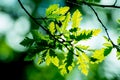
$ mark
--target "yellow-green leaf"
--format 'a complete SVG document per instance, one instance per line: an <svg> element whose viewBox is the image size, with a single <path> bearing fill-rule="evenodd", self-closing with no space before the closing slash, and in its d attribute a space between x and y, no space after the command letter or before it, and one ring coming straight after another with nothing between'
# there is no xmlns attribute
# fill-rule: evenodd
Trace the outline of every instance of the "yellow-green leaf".
<svg viewBox="0 0 120 80"><path fill-rule="evenodd" d="M98 63L103 61L105 57L104 54L104 48L98 50L97 51L96 49L92 56L93 59L97 59L95 61L91 61L92 65L94 63Z"/></svg>
<svg viewBox="0 0 120 80"><path fill-rule="evenodd" d="M52 12L58 9L59 5L58 4L54 4L50 6L48 6L50 7L46 9L46 16L50 15L51 13L52 15Z"/></svg>
<svg viewBox="0 0 120 80"><path fill-rule="evenodd" d="M49 54L50 53L47 53L46 58L46 64L49 65L50 65L52 59L51 58Z"/></svg>
<svg viewBox="0 0 120 80"><path fill-rule="evenodd" d="M56 33L55 32L55 23L53 22L51 22L49 26L49 30L51 33L52 34Z"/></svg>
<svg viewBox="0 0 120 80"><path fill-rule="evenodd" d="M117 44L120 45L120 35L119 38L117 40Z"/></svg>
<svg viewBox="0 0 120 80"><path fill-rule="evenodd" d="M79 27L80 21L82 20L81 16L83 15L78 11L80 10L77 10L73 13L72 18L72 27L75 28Z"/></svg>
<svg viewBox="0 0 120 80"><path fill-rule="evenodd" d="M68 22L69 23L71 16L70 18L70 13L68 12L65 19L62 23L61 31L62 30L64 32L68 26Z"/></svg>
<svg viewBox="0 0 120 80"><path fill-rule="evenodd" d="M78 56L78 59L77 64L79 64L78 69L82 71L81 72L85 75L88 75L89 64L89 60L88 56L84 53L82 53L82 54Z"/></svg>
<svg viewBox="0 0 120 80"><path fill-rule="evenodd" d="M53 12L53 14L59 14L64 15L69 9L69 7L62 7Z"/></svg>
<svg viewBox="0 0 120 80"><path fill-rule="evenodd" d="M96 36L101 32L101 29L97 29L93 30L93 35Z"/></svg>
<svg viewBox="0 0 120 80"><path fill-rule="evenodd" d="M53 57L52 58L52 63L56 66L58 67L59 65L59 58L58 60L57 56Z"/></svg>
<svg viewBox="0 0 120 80"><path fill-rule="evenodd" d="M87 50L89 47L90 46L82 45L76 45L76 47L82 49Z"/></svg>
<svg viewBox="0 0 120 80"><path fill-rule="evenodd" d="M68 73L67 72L65 65L67 64L63 64L59 66L60 72L63 76L64 75Z"/></svg>
<svg viewBox="0 0 120 80"><path fill-rule="evenodd" d="M119 61L120 59L120 52L118 50L117 52L117 57Z"/></svg>

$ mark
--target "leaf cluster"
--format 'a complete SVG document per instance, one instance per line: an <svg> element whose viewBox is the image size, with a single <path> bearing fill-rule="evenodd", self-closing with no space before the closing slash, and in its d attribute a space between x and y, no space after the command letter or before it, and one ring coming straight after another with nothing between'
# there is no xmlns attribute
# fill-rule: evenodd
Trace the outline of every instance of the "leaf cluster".
<svg viewBox="0 0 120 80"><path fill-rule="evenodd" d="M110 41L105 37L106 41L107 42L103 44L104 46L104 47L98 50L94 49L95 50L90 51L90 46L78 44L80 41L92 39L91 38L98 35L101 31L100 29L82 29L82 26L81 28L80 23L82 19L82 15L79 10L74 11L72 15L69 11L69 7L65 6L66 7L59 7L58 3L53 5L49 6L46 10L46 16L47 20L45 20L47 23L45 27L47 30L46 34L39 31L39 29L33 30L31 32L33 38L30 38L26 37L21 43L22 46L28 47L28 54L25 60L35 60L37 56L37 64L40 64L44 62L48 65L53 64L59 69L62 75L63 75L70 72L74 67L76 65L78 66L78 70L79 68L83 74L87 75L89 71L89 64L92 64L102 62L105 58L111 51L113 47ZM88 55L88 51L92 53L92 55L90 56ZM118 40L118 44L120 45L120 37ZM118 56L120 56L120 53L118 49ZM65 56L62 59L60 56L59 55ZM70 23L72 23L73 24L69 26ZM61 53L57 52L59 51L63 52Z"/></svg>

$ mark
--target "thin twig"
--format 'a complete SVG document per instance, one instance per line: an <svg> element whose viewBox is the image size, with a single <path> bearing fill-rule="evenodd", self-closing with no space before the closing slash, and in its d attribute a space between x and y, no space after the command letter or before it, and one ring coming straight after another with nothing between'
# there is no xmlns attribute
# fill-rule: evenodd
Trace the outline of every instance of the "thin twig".
<svg viewBox="0 0 120 80"><path fill-rule="evenodd" d="M80 2L79 0L80 3L92 5L93 6L101 7L105 8L103 7L110 8L120 8L120 6L118 6L114 5L115 4L117 3L117 0L116 0L114 4L112 5L105 5L94 3L92 3L81 0ZM74 2L66 1L67 2L72 4L79 5L80 7L80 5Z"/></svg>
<svg viewBox="0 0 120 80"><path fill-rule="evenodd" d="M115 6L117 2L117 0L115 0L114 4L113 5Z"/></svg>
<svg viewBox="0 0 120 80"><path fill-rule="evenodd" d="M95 6L97 4L93 5L94 4L88 3L89 2L81 1L82 3L88 6L91 8L95 15L95 14L98 20L104 29L105 31L109 41L112 43L113 47L115 47L115 48L120 48L119 47L113 43L112 39L111 39L106 26L105 26L99 17L98 13L95 10L92 6ZM80 4L74 3L74 2L66 1L68 2L75 5L74 5L81 6ZM114 6L114 8L116 8L116 6L115 5L111 5L112 7ZM108 5L106 6L106 5L101 5L106 7L108 7ZM100 5L99 7L101 7ZM119 6L120 9L120 6ZM116 3L116 2L115 2ZM98 5L97 5L98 6ZM110 5L109 6L110 6Z"/></svg>
<svg viewBox="0 0 120 80"><path fill-rule="evenodd" d="M38 23L36 18L35 18L27 11L23 5L20 0L18 0L19 3L22 8L33 21L39 26L47 32L54 40L59 42L60 43L64 46L70 51L75 55L78 56L77 54L74 54L74 52L73 52L69 49L67 45L66 45L61 41L56 38L55 37L55 36L50 33L48 29L47 29L39 23ZM46 20L44 18L40 18L44 21Z"/></svg>
<svg viewBox="0 0 120 80"><path fill-rule="evenodd" d="M115 46L115 45L111 39L109 34L108 31L107 27L105 26L99 17L99 15L98 14L92 6L87 4L92 10L95 14L98 20L104 29L105 31L109 41L111 41L112 45Z"/></svg>
<svg viewBox="0 0 120 80"><path fill-rule="evenodd" d="M22 1L18 0L19 3L22 8L27 14L35 23L41 27L47 32L49 31L43 26L39 23L37 21L34 17L30 15L30 14L25 8L21 2Z"/></svg>

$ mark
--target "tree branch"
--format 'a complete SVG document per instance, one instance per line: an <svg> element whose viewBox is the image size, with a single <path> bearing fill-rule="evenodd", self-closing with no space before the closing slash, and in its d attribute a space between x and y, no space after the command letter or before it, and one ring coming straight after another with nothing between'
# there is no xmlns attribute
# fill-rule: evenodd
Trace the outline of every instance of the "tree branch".
<svg viewBox="0 0 120 80"><path fill-rule="evenodd" d="M43 29L47 32L49 33L47 29L39 23L37 21L34 17L30 15L30 14L25 8L20 0L18 0L19 3L22 8L33 21Z"/></svg>
<svg viewBox="0 0 120 80"><path fill-rule="evenodd" d="M92 6L87 4L92 10L96 16L98 20L104 29L108 38L108 39L112 44L114 48L115 46L115 45L111 39L109 34L108 31L107 27L105 26L99 17L99 15L98 14Z"/></svg>
<svg viewBox="0 0 120 80"><path fill-rule="evenodd" d="M112 43L113 47L118 48L118 46L113 43L112 39L111 39L106 26L105 26L99 17L99 15L98 14L92 6L96 6L96 4L93 4L92 2L92 4L84 1L85 0L81 0L83 1L80 1L82 3L88 6L89 6L96 16L98 20L104 29L108 38L108 40ZM115 4L116 4L117 0L116 0L114 4L115 5L100 5L97 4L98 7L111 7L115 8L120 8L120 6L118 6L116 7ZM82 5L72 2L68 1L66 2L68 2L75 5L80 6Z"/></svg>
<svg viewBox="0 0 120 80"><path fill-rule="evenodd" d="M115 6L117 2L117 0L115 0L114 4L113 5Z"/></svg>
<svg viewBox="0 0 120 80"><path fill-rule="evenodd" d="M82 0L78 2L80 2L80 3L92 5L93 6L101 7L105 8L103 7L110 8L120 8L120 6L116 6L115 4L117 3L117 0L115 2L113 5L105 5L93 3L87 2L83 0ZM73 2L67 1L66 2L73 4L81 6L78 4Z"/></svg>
<svg viewBox="0 0 120 80"><path fill-rule="evenodd" d="M35 18L27 11L23 5L20 0L18 0L19 3L22 8L31 19L39 26L49 34L54 40L59 42L60 43L64 46L70 51L76 56L79 56L76 54L73 53L75 52L73 52L69 49L67 45L66 45L61 41L54 36L56 35L52 35L49 31L48 29L47 29L39 23L36 21L39 19L41 19L47 24L45 20L45 19L49 19L47 18L41 18L43 17L39 18ZM71 44L70 45L73 47Z"/></svg>

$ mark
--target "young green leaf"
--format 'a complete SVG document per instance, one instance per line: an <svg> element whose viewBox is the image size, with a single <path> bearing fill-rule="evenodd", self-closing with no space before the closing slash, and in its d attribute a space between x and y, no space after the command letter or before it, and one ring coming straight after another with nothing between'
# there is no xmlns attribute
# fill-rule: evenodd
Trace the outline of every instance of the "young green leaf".
<svg viewBox="0 0 120 80"><path fill-rule="evenodd" d="M69 12L68 12L65 19L62 23L62 25L61 29L63 32L64 34L64 31L67 29L68 25L69 21L70 23L70 17L71 19L70 14Z"/></svg>
<svg viewBox="0 0 120 80"><path fill-rule="evenodd" d="M110 47L105 48L104 51L104 56L107 56L109 53L110 55L110 53L112 49L111 45Z"/></svg>
<svg viewBox="0 0 120 80"><path fill-rule="evenodd" d="M66 58L65 63L67 65L65 65L67 72L68 74L69 72L68 67L72 65L73 61L73 51L69 51Z"/></svg>
<svg viewBox="0 0 120 80"><path fill-rule="evenodd" d="M65 15L69 9L69 7L63 7L59 8L55 11L53 11L53 14Z"/></svg>
<svg viewBox="0 0 120 80"><path fill-rule="evenodd" d="M77 41L84 40L91 38L93 34L93 31L91 30L85 30L81 31L81 32L77 37L76 35L76 39Z"/></svg>
<svg viewBox="0 0 120 80"><path fill-rule="evenodd" d="M80 21L82 20L81 16L83 15L78 11L80 10L77 10L73 13L72 18L72 28L75 28L79 27Z"/></svg>
<svg viewBox="0 0 120 80"><path fill-rule="evenodd" d="M50 31L53 36L55 32L55 23L53 22L51 22L49 26L49 31Z"/></svg>
<svg viewBox="0 0 120 80"><path fill-rule="evenodd" d="M26 47L30 47L34 42L34 40L27 37L21 42L20 43L20 44Z"/></svg>
<svg viewBox="0 0 120 80"><path fill-rule="evenodd" d="M102 31L100 29L96 29L94 30L93 31L93 35L96 36Z"/></svg>
<svg viewBox="0 0 120 80"><path fill-rule="evenodd" d="M46 60L46 64L49 65L51 64L49 63L52 63L56 66L58 67L59 65L59 58L58 60L57 56L51 56L50 50L47 51Z"/></svg>
<svg viewBox="0 0 120 80"><path fill-rule="evenodd" d="M117 40L117 44L120 45L120 35L119 38Z"/></svg>
<svg viewBox="0 0 120 80"><path fill-rule="evenodd" d="M58 9L59 5L57 4L53 4L55 5L48 6L50 7L46 9L46 16L50 16L48 15L52 14L52 12Z"/></svg>
<svg viewBox="0 0 120 80"><path fill-rule="evenodd" d="M93 54L91 59L92 59L96 60L93 62L93 60L91 60L91 63L98 63L103 61L105 57L104 54L104 49L102 48L103 49L95 50L95 52Z"/></svg>
<svg viewBox="0 0 120 80"><path fill-rule="evenodd" d="M79 64L78 69L80 69L83 74L87 76L88 74L89 65L87 64L89 64L89 60L88 56L84 53L82 53L82 54L78 56L78 59L77 64ZM78 54L79 54L79 53L78 52Z"/></svg>
<svg viewBox="0 0 120 80"><path fill-rule="evenodd" d="M120 49L117 49L117 55L116 55L119 61L120 59Z"/></svg>

